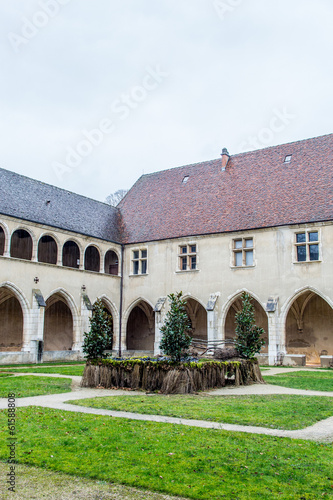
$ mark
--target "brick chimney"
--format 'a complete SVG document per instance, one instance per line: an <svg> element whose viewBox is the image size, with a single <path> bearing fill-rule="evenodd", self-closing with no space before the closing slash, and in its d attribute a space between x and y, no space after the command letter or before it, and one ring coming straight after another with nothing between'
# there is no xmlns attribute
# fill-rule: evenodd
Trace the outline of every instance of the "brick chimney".
<svg viewBox="0 0 333 500"><path fill-rule="evenodd" d="M226 147L222 149L222 155L221 153L222 159L222 171L225 171L230 157L229 153Z"/></svg>

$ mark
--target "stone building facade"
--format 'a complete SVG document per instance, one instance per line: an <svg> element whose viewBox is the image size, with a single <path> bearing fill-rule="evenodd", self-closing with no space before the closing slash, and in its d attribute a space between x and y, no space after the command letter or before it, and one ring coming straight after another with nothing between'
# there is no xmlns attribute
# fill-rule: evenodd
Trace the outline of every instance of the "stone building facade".
<svg viewBox="0 0 333 500"><path fill-rule="evenodd" d="M83 334L88 329L92 303L100 297L113 320L114 341L112 349L126 354L159 352L160 329L168 308L167 294L181 290L186 300L194 338L220 340L234 337L234 314L241 308L240 295L245 290L252 296L256 314L256 323L264 328L266 342L260 355L262 362L292 364L302 363L327 364L333 357L333 134L317 138L232 156L224 149L221 159L181 167L142 176L116 208L5 170L0 170L0 363L47 361L55 359L81 359Z"/></svg>

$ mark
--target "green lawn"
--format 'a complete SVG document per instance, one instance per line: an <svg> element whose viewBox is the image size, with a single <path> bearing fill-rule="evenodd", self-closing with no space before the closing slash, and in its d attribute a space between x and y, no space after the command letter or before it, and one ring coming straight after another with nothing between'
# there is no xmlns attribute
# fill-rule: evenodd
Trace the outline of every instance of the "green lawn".
<svg viewBox="0 0 333 500"><path fill-rule="evenodd" d="M71 391L71 379L52 377L23 376L21 377L4 377L0 379L0 397L7 398L9 393L15 393L16 398L35 396L49 394L63 393Z"/></svg>
<svg viewBox="0 0 333 500"><path fill-rule="evenodd" d="M40 365L35 367L15 368L7 368L6 371L13 373L37 373L58 374L65 375L82 376L84 369L84 365L70 366L48 367L44 367Z"/></svg>
<svg viewBox="0 0 333 500"><path fill-rule="evenodd" d="M264 427L294 430L304 428L329 417L333 416L333 399L325 397L277 395L260 396L255 395L249 396L218 396L178 395L166 396L160 395L148 396L144 394L139 396L117 396L93 398L73 401L68 402L78 405L104 409L133 412L144 414L155 414L183 418L205 420L233 424L263 426Z"/></svg>
<svg viewBox="0 0 333 500"><path fill-rule="evenodd" d="M333 484L332 462L333 456L332 445L282 438L186 427L186 426L136 421L92 415L79 414L44 408L30 407L17 409L17 458L19 462L80 476L118 483L195 499L269 500L280 497L284 500L332 498ZM7 412L1 411L0 416L0 428L3 436L7 433ZM3 439L0 443L0 458L6 461L8 454L7 441Z"/></svg>
<svg viewBox="0 0 333 500"><path fill-rule="evenodd" d="M276 385L293 388L300 389L322 391L333 391L333 370L325 370L321 371L298 371L293 373L291 372L283 374L273 375L275 376L264 375L264 379L266 383Z"/></svg>
<svg viewBox="0 0 333 500"><path fill-rule="evenodd" d="M0 373L0 377L9 377L14 375L10 373Z"/></svg>
<svg viewBox="0 0 333 500"><path fill-rule="evenodd" d="M93 480L31 466L20 464L15 466L15 470L17 475L16 490L16 495L10 491L1 491L1 500L15 500L32 499L57 500L61 499L72 500L137 500L186 500L179 497L167 496L157 493L130 487L119 484L114 484L104 481ZM0 477L5 478L8 471L8 464L0 461Z"/></svg>
<svg viewBox="0 0 333 500"><path fill-rule="evenodd" d="M79 365L77 364L84 365L85 361L80 360L82 361L54 361L42 363L37 363L39 364L33 363L13 364L2 364L0 365L0 369L11 367L14 368L26 367L27 368L36 367L51 366L55 365L53 366L64 365L62 366Z"/></svg>

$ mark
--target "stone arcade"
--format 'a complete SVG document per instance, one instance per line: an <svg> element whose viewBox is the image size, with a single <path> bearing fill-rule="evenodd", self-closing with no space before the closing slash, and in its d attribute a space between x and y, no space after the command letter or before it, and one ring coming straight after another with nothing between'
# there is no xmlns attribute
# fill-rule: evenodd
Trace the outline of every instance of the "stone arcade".
<svg viewBox="0 0 333 500"><path fill-rule="evenodd" d="M31 362L81 358L83 333L88 330L92 303L100 297L113 320L115 352L120 348L125 354L158 352L161 326L168 307L166 296L171 292L183 290L195 337L212 340L229 338L234 335L234 315L240 307L240 294L245 290L253 296L257 324L266 330L266 344L260 355L261 362L292 364L329 364L333 358L333 133L326 136L231 156L225 148L219 159L143 175L116 208L0 168L0 363Z"/></svg>

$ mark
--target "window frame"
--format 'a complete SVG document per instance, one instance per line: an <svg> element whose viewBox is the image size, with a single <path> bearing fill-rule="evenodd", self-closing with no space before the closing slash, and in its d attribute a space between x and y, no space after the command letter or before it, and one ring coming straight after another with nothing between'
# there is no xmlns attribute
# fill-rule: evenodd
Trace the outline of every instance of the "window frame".
<svg viewBox="0 0 333 500"><path fill-rule="evenodd" d="M190 243L185 243L178 245L178 268L177 272L193 272L198 271L198 244L195 242L188 242ZM193 247L195 247L195 251L193 251ZM194 267L192 266L194 261ZM182 250L186 249L186 251Z"/></svg>
<svg viewBox="0 0 333 500"><path fill-rule="evenodd" d="M321 257L321 236L319 228L305 228L307 229L298 230L294 232L293 238L294 260L293 258L295 264L301 264L316 263L321 262L322 258ZM318 250L318 259L311 259L310 248L312 246L317 246ZM305 260L299 260L298 248L305 247ZM310 233L317 233L317 240L310 241ZM304 234L305 236L305 241L297 241L297 236Z"/></svg>
<svg viewBox="0 0 333 500"><path fill-rule="evenodd" d="M251 268L255 267L255 237L248 235L250 236L241 236L233 238L231 244L231 267L235 269ZM247 264L247 255L252 253L252 264ZM237 260L239 255L241 255L241 265L237 264L238 260ZM248 246L247 243L248 241L252 241L252 246ZM237 243L241 243L241 245L237 247Z"/></svg>
<svg viewBox="0 0 333 500"><path fill-rule="evenodd" d="M148 274L148 248L146 247L142 247L138 248L135 248L131 250L131 271L130 275L133 276L144 276ZM135 256L136 252L139 253L137 257Z"/></svg>

